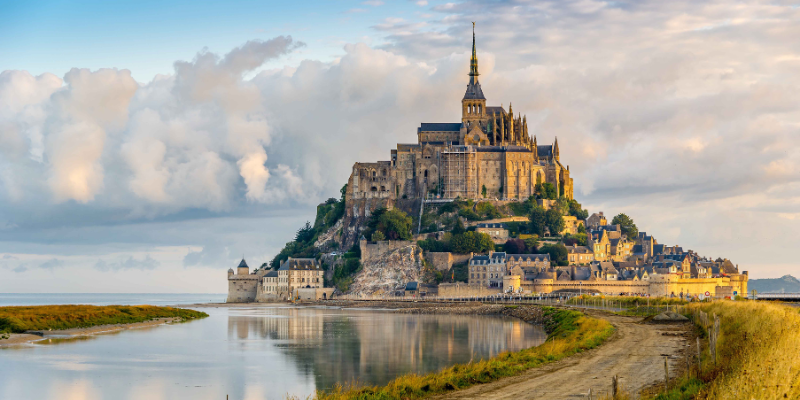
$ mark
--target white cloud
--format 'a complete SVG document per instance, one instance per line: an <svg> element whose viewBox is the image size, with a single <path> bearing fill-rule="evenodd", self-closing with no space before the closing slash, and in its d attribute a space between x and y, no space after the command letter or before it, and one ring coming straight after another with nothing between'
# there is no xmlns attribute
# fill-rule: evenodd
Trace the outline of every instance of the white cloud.
<svg viewBox="0 0 800 400"><path fill-rule="evenodd" d="M115 261L111 261L99 260L95 263L94 268L103 272L135 269L142 270L151 270L155 269L161 265L161 263L153 258L148 254L141 260L138 260L131 256L126 259Z"/></svg>
<svg viewBox="0 0 800 400"><path fill-rule="evenodd" d="M64 262L56 258L52 258L40 264L39 267L40 268L48 270L53 270L59 268L64 267ZM18 271L20 272L24 271L24 268L22 271Z"/></svg>
<svg viewBox="0 0 800 400"><path fill-rule="evenodd" d="M62 208L79 201L77 210L105 211L119 219L165 216L204 211L247 215L261 211L256 204L270 204L270 210L310 204L337 194L355 161L387 160L394 144L415 142L418 123L458 121L470 52L472 21L476 21L482 87L491 105L514 103L514 110L527 114L530 130L543 145L558 135L563 163L570 165L578 199L594 211L625 212L662 242L734 259L739 264L773 262L790 257L793 216L800 213L800 134L800 93L791 88L800 85L800 62L793 44L800 33L799 10L772 3L745 2L731 8L724 3L664 2L605 3L590 1L488 2L472 1L434 6L430 22L390 17L373 27L382 48L350 43L334 63L305 60L292 67L262 70L264 64L297 47L289 38L249 43L222 56L203 51L192 60L175 63L175 72L132 87L126 70L72 71L63 80L47 74L36 77L22 71L5 71L0 76L0 216L13 233L27 228L43 208L59 219ZM235 239L215 248L206 245L183 260L185 265L208 265L240 257L229 250ZM66 202L62 205L42 204L44 198ZM87 88L94 82L105 82L102 88ZM96 102L108 96L108 104Z"/></svg>

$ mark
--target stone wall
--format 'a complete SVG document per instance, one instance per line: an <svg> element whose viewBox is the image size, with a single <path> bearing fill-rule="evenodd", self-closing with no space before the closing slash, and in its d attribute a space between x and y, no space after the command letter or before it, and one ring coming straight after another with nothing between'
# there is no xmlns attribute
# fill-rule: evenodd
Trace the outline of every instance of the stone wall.
<svg viewBox="0 0 800 400"><path fill-rule="evenodd" d="M372 242L364 241L360 241L361 259L362 265L372 259L382 256L396 249L407 247L412 245L416 245L416 242L412 241L391 241L389 240L385 241Z"/></svg>
<svg viewBox="0 0 800 400"><path fill-rule="evenodd" d="M330 299L334 292L334 288L301 288L297 290L297 295L299 298L299 300L312 300L310 301Z"/></svg>
<svg viewBox="0 0 800 400"><path fill-rule="evenodd" d="M440 284L438 290L438 296L443 297L457 297L461 296L465 297L478 296L490 296L496 294L501 293L501 289L497 288L491 288L480 286L469 285L466 283L449 283L445 284Z"/></svg>
<svg viewBox="0 0 800 400"><path fill-rule="evenodd" d="M256 300L258 287L261 279L255 275L233 275L228 277L229 287L228 289L229 293L226 302L231 303L238 303L253 302Z"/></svg>

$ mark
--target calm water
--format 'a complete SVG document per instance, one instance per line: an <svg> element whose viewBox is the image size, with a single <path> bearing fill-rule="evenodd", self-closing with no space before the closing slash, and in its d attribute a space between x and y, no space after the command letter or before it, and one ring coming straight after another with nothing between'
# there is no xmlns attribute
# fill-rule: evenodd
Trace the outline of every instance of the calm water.
<svg viewBox="0 0 800 400"><path fill-rule="evenodd" d="M487 358L506 350L516 350L537 345L545 340L544 330L515 319L483 316L409 315L372 310L348 310L302 307L277 306L205 309L210 318L176 325L134 330L82 339L30 345L0 350L0 399L210 399L219 400L230 394L230 400L283 399L287 393L306 397L316 388L329 388L338 382L357 381L372 384L384 384L398 375L413 371L423 373L438 370L448 365Z"/></svg>
<svg viewBox="0 0 800 400"><path fill-rule="evenodd" d="M162 306L167 305L192 304L216 302L218 303L225 302L227 294L154 294L150 293L140 294L104 294L100 293L32 294L0 293L0 306L37 305L72 304L111 305L138 305L145 304Z"/></svg>

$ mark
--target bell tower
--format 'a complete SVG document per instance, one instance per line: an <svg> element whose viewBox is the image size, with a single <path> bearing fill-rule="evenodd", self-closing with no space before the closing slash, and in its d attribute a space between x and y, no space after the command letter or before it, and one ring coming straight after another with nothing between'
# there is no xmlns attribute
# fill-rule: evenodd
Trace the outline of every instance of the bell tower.
<svg viewBox="0 0 800 400"><path fill-rule="evenodd" d="M474 124L480 124L482 128L485 128L486 121L488 120L488 115L486 111L486 100L483 94L478 78L479 74L478 69L478 61L476 53L475 36L475 22L473 22L473 35L472 54L470 64L469 81L466 92L462 100L462 123L467 126L467 129L471 129Z"/></svg>

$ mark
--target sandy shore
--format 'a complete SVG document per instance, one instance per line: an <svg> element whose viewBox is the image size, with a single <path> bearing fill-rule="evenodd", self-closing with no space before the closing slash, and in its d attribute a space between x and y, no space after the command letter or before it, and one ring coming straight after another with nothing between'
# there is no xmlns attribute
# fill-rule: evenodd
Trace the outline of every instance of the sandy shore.
<svg viewBox="0 0 800 400"><path fill-rule="evenodd" d="M177 318L160 318L154 320L129 324L117 324L103 325L86 328L76 328L63 330L41 331L36 331L36 334L27 333L19 334L11 334L9 339L0 339L0 348L32 343L43 340L54 339L64 339L119 332L125 330L147 328L171 323L179 319Z"/></svg>

